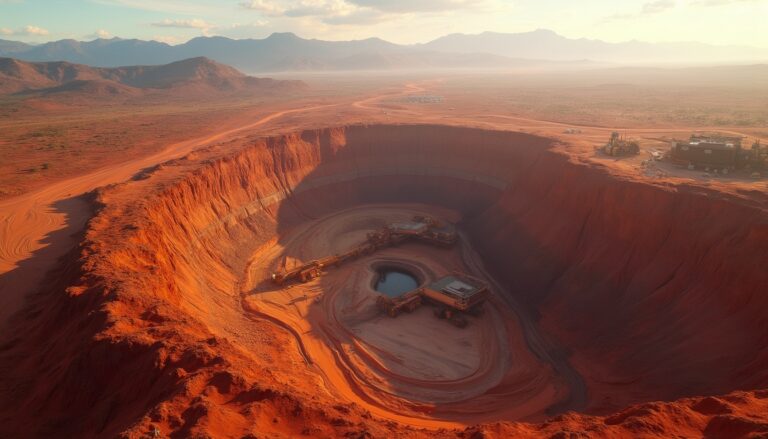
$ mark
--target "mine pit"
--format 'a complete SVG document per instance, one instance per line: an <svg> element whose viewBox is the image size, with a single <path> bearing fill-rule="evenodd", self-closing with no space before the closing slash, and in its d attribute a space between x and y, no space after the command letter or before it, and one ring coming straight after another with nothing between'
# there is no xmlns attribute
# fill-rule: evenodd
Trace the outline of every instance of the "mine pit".
<svg viewBox="0 0 768 439"><path fill-rule="evenodd" d="M353 382L345 384L359 392L357 396L383 410L397 409L422 418L424 409L433 412L435 404L449 405L476 398L491 388L500 385L511 369L511 351L521 346L510 346L504 321L515 319L510 311L489 306L487 320L466 315L470 323L461 328L435 316L434 306L422 305L409 307L389 315L379 307L379 301L386 297L396 301L422 291L423 287L449 275L458 267L468 271L460 243L450 247L423 242L417 239L400 241L397 234L392 236L393 243L384 243L377 233L414 217L440 218L440 224L448 224L447 218L459 218L458 212L438 207L413 203L357 205L304 223L286 233L284 241L288 245L267 254L276 259L264 258L263 248L253 260L246 278L254 280L254 285L246 285L245 310L253 309L292 325L297 333L310 333L303 343L319 372L328 378L339 366ZM328 261L328 266L317 277L287 285L273 283L260 291L265 276L274 266L284 265L285 261ZM536 390L553 393L546 369L518 371L510 372L521 379L525 376L538 382ZM516 405L522 410L530 410L528 401L510 401L495 403L507 410ZM355 245L343 248L335 243L350 243L339 237L350 236L368 237ZM362 248L354 259L345 258L350 249ZM382 274L394 279L394 284L382 285ZM336 255L332 260L318 249ZM293 273L292 267L286 267L281 273ZM296 262L301 267L315 265ZM377 244L373 250L367 243Z"/></svg>
<svg viewBox="0 0 768 439"><path fill-rule="evenodd" d="M70 296L93 291L103 273L110 273L111 297L142 304L153 312L113 320L140 335L166 330L179 346L173 353L175 372L156 371L154 356L140 364L109 363L110 376L130 374L132 398L149 404L169 389L205 389L203 400L216 402L227 416L239 417L244 404L287 404L283 417L298 416L295 407L341 407L360 416L422 428L459 428L477 423L514 420L539 421L570 411L592 414L612 413L634 404L755 388L766 383L765 318L753 303L762 299L768 276L755 259L768 245L764 211L736 198L684 187L670 188L633 181L568 156L556 140L523 133L437 125L356 125L250 139L247 145L220 158L176 165L192 169L162 181L163 174L106 189L99 198L105 206L91 223L88 239L110 248L108 258L95 246L85 286L68 289ZM447 289L467 299L482 297L481 308L458 310L466 325L454 325L433 299L388 315L379 305L380 297L400 298L414 289ZM97 352L78 360L83 370L103 370L103 358L125 358L107 343ZM72 382L87 395L113 383L99 375ZM163 189L131 205L125 192L155 185ZM102 307L106 320L130 310L119 303Z"/></svg>
<svg viewBox="0 0 768 439"><path fill-rule="evenodd" d="M746 360L750 352L713 336L705 347L686 335L695 329L710 333L725 322L709 324L677 320L681 307L661 305L665 296L688 290L691 306L713 315L724 312L709 305L712 292L707 272L687 262L680 251L697 252L707 240L717 248L717 235L689 230L680 216L659 221L654 214L668 204L680 209L704 209L719 217L696 193L673 192L616 178L595 167L571 162L553 140L526 134L440 126L355 126L315 131L267 140L256 155L281 163L279 173L266 172L272 182L251 193L266 210L256 214L275 224L274 239L251 254L242 294L244 311L256 310L288 325L300 338L313 367L336 397L356 401L381 416L425 422L479 422L506 419L536 419L570 410L598 413L635 402L684 396L695 392L732 391L736 363L709 362L707 353L716 350L729 358ZM459 312L463 324L452 324L435 301L425 300L395 310L381 306L382 267L397 268L387 275L409 282L384 296L401 295L418 284L421 289L459 272L488 289L479 313ZM370 250L351 251L388 227L401 233L433 233L429 239L416 238ZM264 281L276 273L285 273L310 261L318 267L317 274L285 287ZM716 219L722 237L743 233L730 217ZM748 295L756 286L740 275L733 278ZM696 377L685 371L686 365L705 363ZM736 266L726 262L718 274L735 273ZM734 204L728 211L747 213L750 209ZM412 276L397 275L405 267ZM655 350L660 343L671 349Z"/></svg>

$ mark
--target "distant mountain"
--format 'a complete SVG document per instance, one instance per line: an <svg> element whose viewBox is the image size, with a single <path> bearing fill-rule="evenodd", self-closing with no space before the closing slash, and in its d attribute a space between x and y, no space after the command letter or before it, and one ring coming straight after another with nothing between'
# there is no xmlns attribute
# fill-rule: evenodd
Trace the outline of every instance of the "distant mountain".
<svg viewBox="0 0 768 439"><path fill-rule="evenodd" d="M608 43L600 40L582 39L569 39L549 30L537 30L524 33L501 33L487 32L472 35L462 34L451 34L418 46L422 49L454 53L458 52L473 53L480 48L485 52L507 57L555 60L562 61L583 59L617 63L712 63L725 62L768 61L768 49L734 46L715 46L699 43L648 43L635 41L619 43Z"/></svg>
<svg viewBox="0 0 768 439"><path fill-rule="evenodd" d="M61 61L103 67L115 67L127 65L151 65L164 64L190 57L175 58L171 55L172 47L166 44L153 41L114 39L99 39L88 42L82 42L70 39L51 42L35 46L29 46L28 50L11 53L4 53L0 47L0 56L11 56L28 61L44 62L51 61Z"/></svg>
<svg viewBox="0 0 768 439"><path fill-rule="evenodd" d="M30 47L26 50L6 53L0 47L0 56L8 56L29 61L45 62L50 61L65 61L101 67L117 67L127 65L143 65L164 64L194 57L204 56L249 72L329 70L412 69L438 68L513 67L552 64L548 62L514 59L490 53L475 51L471 54L431 50L415 46L398 45L375 38L353 41L326 41L311 39L303 39L291 33L275 33L264 39L249 39L237 40L221 37L199 37L177 46L151 41L112 39L100 39L88 42L80 42L73 40L63 40Z"/></svg>
<svg viewBox="0 0 768 439"><path fill-rule="evenodd" d="M3 40L0 39L0 53L5 54L13 54L22 52L26 52L35 47L25 43L13 41Z"/></svg>
<svg viewBox="0 0 768 439"><path fill-rule="evenodd" d="M200 93L242 91L284 91L303 89L304 85L301 81L282 81L265 78L258 78L247 76L232 67L218 63L204 57L197 57L164 65L150 66L136 66L112 68L102 68L64 62L26 62L11 58L0 58L0 93L52 94L81 92L93 95L114 95L137 94L149 90L181 90Z"/></svg>
<svg viewBox="0 0 768 439"><path fill-rule="evenodd" d="M352 41L326 41L301 38L291 33L275 33L264 39L246 39L236 40L223 37L198 37L180 45L172 46L161 42L113 38L90 41L62 40L34 46L0 40L0 56L8 56L29 61L65 61L102 67L165 64L185 59L202 56L251 72L319 70L354 70L387 69L552 67L566 61L569 67L589 65L589 61L598 62L640 64L661 62L670 63L768 62L768 49L712 46L698 43L668 43L660 44L637 42L614 43L585 39L569 39L546 29L523 33L497 33L487 32L475 35L457 34L448 35L425 44L398 45L376 38Z"/></svg>

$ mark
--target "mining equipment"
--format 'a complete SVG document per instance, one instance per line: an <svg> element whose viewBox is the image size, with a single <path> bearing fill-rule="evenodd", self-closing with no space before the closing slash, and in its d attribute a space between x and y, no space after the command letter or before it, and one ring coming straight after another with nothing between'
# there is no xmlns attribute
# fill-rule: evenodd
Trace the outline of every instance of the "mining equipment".
<svg viewBox="0 0 768 439"><path fill-rule="evenodd" d="M329 266L337 266L343 261L339 255L335 255L318 260L314 260L302 265L283 272L276 272L272 274L272 278L273 282L279 285L283 285L285 282L296 279L303 283L308 282L320 276L323 269Z"/></svg>
<svg viewBox="0 0 768 439"><path fill-rule="evenodd" d="M377 299L376 304L378 308L392 318L397 317L402 312L412 312L422 304L422 288L418 288L395 298L391 298L381 294Z"/></svg>
<svg viewBox="0 0 768 439"><path fill-rule="evenodd" d="M617 132L613 132L608 143L601 148L601 151L607 155L614 156L626 156L639 154L640 150L639 142L635 140L623 137Z"/></svg>
<svg viewBox="0 0 768 439"><path fill-rule="evenodd" d="M465 314L479 315L482 311L482 307L489 294L489 290L484 282L467 274L458 272L441 278L429 285L421 287L395 298L390 298L382 295L377 298L377 307L392 318L397 317L402 311L411 312L423 303L429 303L435 305L434 314L437 318L443 319L460 328L466 327L468 323Z"/></svg>
<svg viewBox="0 0 768 439"><path fill-rule="evenodd" d="M456 243L457 237L456 231L452 226L443 224L434 218L425 216L415 216L412 222L398 223L390 224L387 228L393 236L400 237L404 239L411 237L430 244L449 247Z"/></svg>
<svg viewBox="0 0 768 439"><path fill-rule="evenodd" d="M324 269L333 266L337 266L361 256L371 254L383 248L395 246L412 239L434 245L449 247L457 242L457 234L453 227L442 223L434 218L426 216L415 216L411 222L392 223L378 230L368 233L365 242L344 253L309 262L285 271L277 271L272 274L272 281L279 286L291 281L308 282L322 275Z"/></svg>

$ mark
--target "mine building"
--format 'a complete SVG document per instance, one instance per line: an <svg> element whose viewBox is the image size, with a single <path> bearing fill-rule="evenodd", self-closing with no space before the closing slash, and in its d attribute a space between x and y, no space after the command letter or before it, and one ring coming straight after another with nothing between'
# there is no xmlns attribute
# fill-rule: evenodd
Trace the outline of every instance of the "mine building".
<svg viewBox="0 0 768 439"><path fill-rule="evenodd" d="M689 141L675 142L672 152L672 159L680 163L701 167L727 169L732 170L742 166L744 160L744 152L741 147L742 138L738 137L710 136L702 136L692 135Z"/></svg>
<svg viewBox="0 0 768 439"><path fill-rule="evenodd" d="M482 305L490 294L488 288L484 282L464 273L457 273L439 279L431 284L421 287L395 298L387 297L381 294L377 299L376 304L379 309L391 317L396 317L403 312L412 312L425 302L435 305L434 315L439 318L448 320L452 324L461 328L467 326L468 322L464 313L479 315L482 311Z"/></svg>
<svg viewBox="0 0 768 439"><path fill-rule="evenodd" d="M423 295L430 300L439 304L444 305L456 310L466 312L476 307L481 304L487 299L489 292L485 283L475 278L465 274L455 274L444 277L425 287L423 291Z"/></svg>

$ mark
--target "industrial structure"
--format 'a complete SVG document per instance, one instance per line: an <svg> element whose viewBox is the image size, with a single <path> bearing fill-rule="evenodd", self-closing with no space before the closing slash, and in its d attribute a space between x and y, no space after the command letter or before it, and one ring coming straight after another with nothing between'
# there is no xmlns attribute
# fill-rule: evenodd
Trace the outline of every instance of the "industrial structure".
<svg viewBox="0 0 768 439"><path fill-rule="evenodd" d="M404 312L411 312L425 302L431 303L436 306L434 313L436 317L446 319L455 326L463 328L467 325L467 321L464 317L464 313L478 314L489 293L488 288L484 282L465 273L456 273L443 277L426 286L420 287L395 298L386 297L382 295L377 298L377 306L390 317L395 317Z"/></svg>
<svg viewBox="0 0 768 439"><path fill-rule="evenodd" d="M455 229L450 224L443 224L434 218L425 216L415 216L411 222L394 223L375 231L368 233L365 242L344 253L330 256L309 262L287 270L277 271L272 274L272 281L278 285L291 281L308 282L322 275L324 269L337 266L361 256L371 254L383 248L394 246L410 240L415 240L438 246L450 246L456 243L457 237Z"/></svg>
<svg viewBox="0 0 768 439"><path fill-rule="evenodd" d="M734 170L742 165L744 152L741 146L742 138L714 135L692 135L689 141L679 141L674 144L671 156L673 161L686 165L698 168L710 168L726 170Z"/></svg>
<svg viewBox="0 0 768 439"><path fill-rule="evenodd" d="M384 295L380 295L377 297L376 304L378 308L392 318L396 317L403 312L412 312L423 303L422 295L424 288L422 287L405 293L395 298L391 298Z"/></svg>
<svg viewBox="0 0 768 439"><path fill-rule="evenodd" d="M673 162L691 169L700 169L718 171L725 173L736 170L744 169L755 172L755 175L760 176L759 172L768 169L768 147L761 144L759 140L755 141L749 149L742 146L743 137L724 136L716 134L711 135L692 135L688 141L674 141L670 155Z"/></svg>
<svg viewBox="0 0 768 439"><path fill-rule="evenodd" d="M435 303L463 312L468 312L484 302L488 294L488 289L484 282L465 273L457 273L442 278L425 287L423 292L424 296Z"/></svg>
<svg viewBox="0 0 768 439"><path fill-rule="evenodd" d="M748 156L748 158L746 166L753 170L758 171L764 170L768 169L768 147L761 144L759 140L754 142Z"/></svg>
<svg viewBox="0 0 768 439"><path fill-rule="evenodd" d="M385 228L392 237L401 237L405 239L411 237L430 244L449 247L456 243L457 235L455 228L451 225L446 223L442 223L431 217L423 216L415 216L411 222L392 223Z"/></svg>
<svg viewBox="0 0 768 439"><path fill-rule="evenodd" d="M639 142L633 139L629 139L622 136L617 132L613 132L609 141L600 149L604 154L612 156L626 156L639 154L640 150Z"/></svg>
<svg viewBox="0 0 768 439"><path fill-rule="evenodd" d="M305 263L291 269L273 272L271 280L278 285L294 281L306 283L322 275L325 269L335 267L364 255L369 255L381 249L394 246L409 241L416 241L448 248L457 242L457 234L454 227L427 216L415 216L411 221L392 223L378 230L368 233L364 242L346 252ZM428 285L419 287L393 298L381 294L376 301L378 308L391 317L396 317L403 312L412 312L425 302L436 305L435 315L440 318L444 318L458 327L463 327L468 324L462 313L478 313L488 294L488 288L482 281L465 273L455 273L449 276L443 277Z"/></svg>

